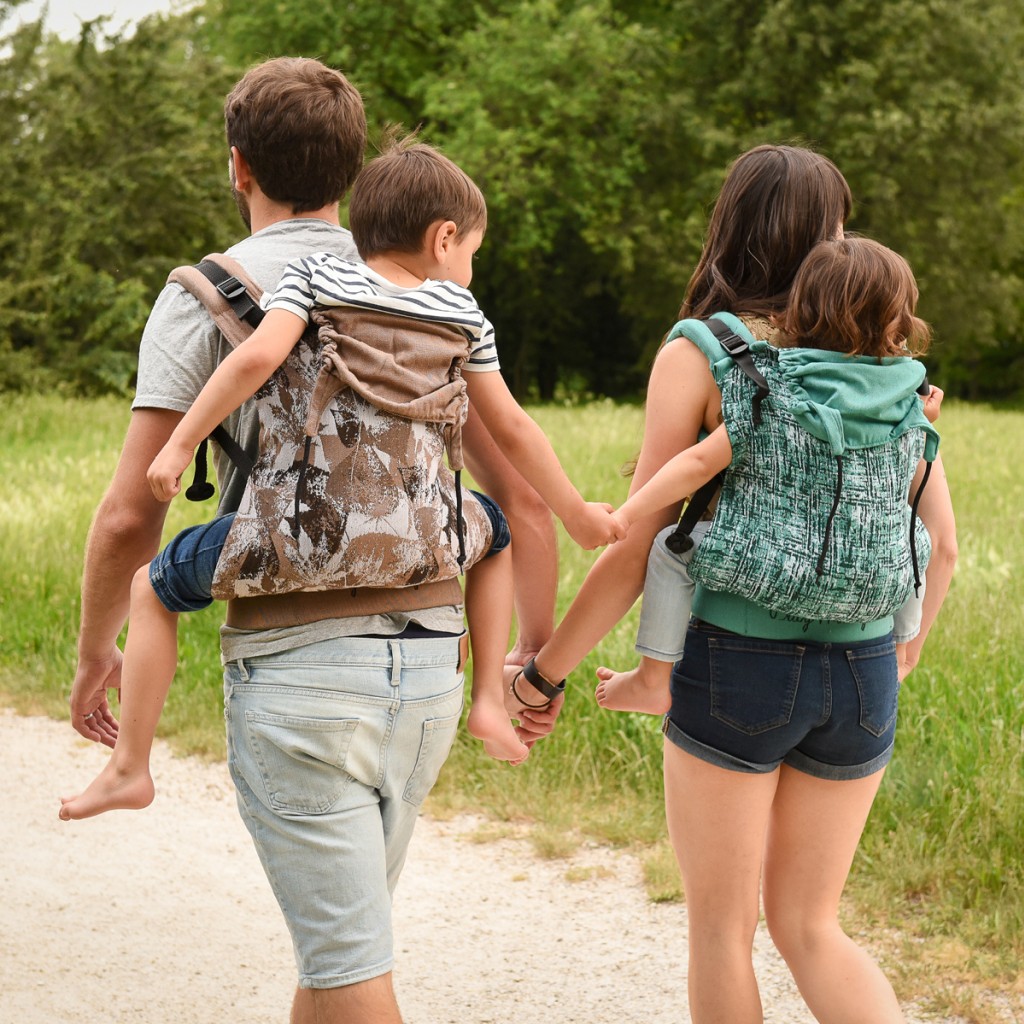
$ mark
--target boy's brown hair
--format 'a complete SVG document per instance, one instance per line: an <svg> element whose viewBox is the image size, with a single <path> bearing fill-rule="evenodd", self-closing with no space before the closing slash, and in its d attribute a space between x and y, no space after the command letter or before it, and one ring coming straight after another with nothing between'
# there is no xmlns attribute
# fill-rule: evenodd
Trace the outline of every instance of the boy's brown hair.
<svg viewBox="0 0 1024 1024"><path fill-rule="evenodd" d="M457 239L474 230L485 231L487 221L486 203L480 189L462 169L431 146L409 138L387 141L381 154L366 165L354 183L349 205L349 226L360 256L364 260L388 252L418 253L422 250L426 230L437 221L450 221L457 225Z"/></svg>
<svg viewBox="0 0 1024 1024"><path fill-rule="evenodd" d="M817 242L834 237L837 229L848 219L853 205L850 188L837 167L825 157L801 146L761 145L743 154L732 163L711 215L701 258L689 282L679 316L703 318L720 311L765 316L781 312L786 306L791 285L802 260Z"/></svg>
<svg viewBox="0 0 1024 1024"><path fill-rule="evenodd" d="M930 328L915 315L918 290L911 268L899 254L868 238L848 237L820 243L808 254L794 280L787 309L777 320L792 344L859 355L883 357L915 355L925 351L930 341Z"/></svg>
<svg viewBox="0 0 1024 1024"><path fill-rule="evenodd" d="M263 193L271 200L289 205L293 214L317 210L341 200L361 169L366 142L366 121L361 95L343 74L311 58L277 58L265 62L248 71L229 94L224 107L227 142L242 153Z"/></svg>

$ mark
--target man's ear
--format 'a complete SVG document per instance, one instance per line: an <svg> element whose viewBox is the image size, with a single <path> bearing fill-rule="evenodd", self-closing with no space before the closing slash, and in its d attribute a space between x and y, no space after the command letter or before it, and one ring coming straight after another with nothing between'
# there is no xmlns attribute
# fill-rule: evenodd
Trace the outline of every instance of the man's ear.
<svg viewBox="0 0 1024 1024"><path fill-rule="evenodd" d="M248 191L253 180L252 172L244 155L233 145L230 150L230 158L229 171L233 187L238 191L244 193Z"/></svg>
<svg viewBox="0 0 1024 1024"><path fill-rule="evenodd" d="M442 265L446 262L449 247L454 241L458 231L455 221L447 220L436 222L428 228L425 248L429 251L435 262Z"/></svg>

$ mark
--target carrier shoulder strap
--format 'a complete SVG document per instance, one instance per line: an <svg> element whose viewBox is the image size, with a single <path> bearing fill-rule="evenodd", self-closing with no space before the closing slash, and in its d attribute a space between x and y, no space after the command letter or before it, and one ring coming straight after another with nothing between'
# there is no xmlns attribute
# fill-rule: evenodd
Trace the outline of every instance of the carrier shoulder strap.
<svg viewBox="0 0 1024 1024"><path fill-rule="evenodd" d="M770 392L768 382L755 365L748 342L721 316L716 316L703 321L683 321L685 325L696 324L699 330L709 329L721 347L735 362L738 368L753 382L757 389L753 402L752 419L755 427L761 424L761 404ZM675 554L682 554L693 548L692 530L704 514L721 486L724 476L723 470L699 488L691 497L675 530L666 539L666 547ZM698 344L707 355L707 345L701 344L691 328L684 327L682 333ZM736 321L742 329L742 324Z"/></svg>
<svg viewBox="0 0 1024 1024"><path fill-rule="evenodd" d="M204 305L217 327L231 345L235 347L251 335L263 318L264 313L259 304L263 290L251 280L238 262L223 254L213 252L195 265L175 268L168 277L168 283L178 283Z"/></svg>
<svg viewBox="0 0 1024 1024"><path fill-rule="evenodd" d="M246 273L238 262L224 254L212 253L195 265L176 267L168 276L167 283L177 283L203 304L217 328L233 348L250 336L265 315L259 304L263 291ZM184 494L189 501L205 501L214 494L214 487L207 479L207 439L196 450L194 480ZM253 466L253 461L222 424L218 425L210 435L242 474L248 478Z"/></svg>
<svg viewBox="0 0 1024 1024"><path fill-rule="evenodd" d="M709 319L705 322L723 348L732 358L740 369L757 388L752 407L752 420L755 427L761 424L761 404L770 392L768 382L756 367L748 343L724 320L716 316Z"/></svg>

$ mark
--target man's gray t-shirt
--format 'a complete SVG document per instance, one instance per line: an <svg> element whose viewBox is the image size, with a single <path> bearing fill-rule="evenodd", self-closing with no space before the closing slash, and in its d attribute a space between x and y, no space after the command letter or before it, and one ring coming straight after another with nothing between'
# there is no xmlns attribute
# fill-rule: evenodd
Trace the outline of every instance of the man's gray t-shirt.
<svg viewBox="0 0 1024 1024"><path fill-rule="evenodd" d="M183 413L188 410L218 364L231 350L200 302L178 284L168 284L158 296L144 330L140 346L137 389L131 409L165 409ZM222 627L222 656L225 661L273 653L324 639L356 635L398 633L414 618L421 626L446 632L462 631L462 608L456 605L407 613L323 621L307 625L260 631L245 631ZM257 285L272 294L288 263L318 252L332 252L345 259L358 260L358 255L349 230L314 217L281 221L247 237L225 251L227 255L238 261ZM246 481L215 444L211 446L221 497L218 513L234 511L239 505ZM246 403L225 422L226 429L253 458L258 446L258 419L251 403Z"/></svg>

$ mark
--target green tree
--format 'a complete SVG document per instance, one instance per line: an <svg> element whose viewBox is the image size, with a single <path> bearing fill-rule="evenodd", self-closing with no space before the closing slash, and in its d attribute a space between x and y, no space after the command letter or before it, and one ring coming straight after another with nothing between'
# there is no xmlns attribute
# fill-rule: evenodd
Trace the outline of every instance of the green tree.
<svg viewBox="0 0 1024 1024"><path fill-rule="evenodd" d="M89 23L75 43L43 36L37 23L8 36L8 52L0 64L0 102L8 144L0 155L0 343L18 371L17 383L37 373L89 390L127 389L134 372L138 339L149 306L170 267L220 245L238 223L226 191L226 149L220 117L221 99L235 76L222 62L194 44L184 20L151 18L129 36L103 34L102 22Z"/></svg>
<svg viewBox="0 0 1024 1024"><path fill-rule="evenodd" d="M921 312L936 328L937 341L931 360L943 384L952 391L975 396L997 388L1004 373L985 375L985 356L1021 336L1021 263L1024 227L1017 183L1024 158L1024 65L1020 13L1013 5L974 0L851 0L805 4L789 0L695 3L686 0L678 6L693 31L684 60L700 80L707 138L716 130L736 152L760 141L806 140L834 159L849 180L857 202L852 225L907 255L921 284Z"/></svg>

